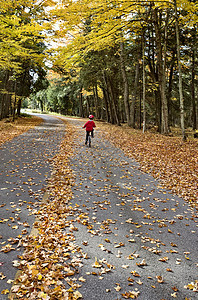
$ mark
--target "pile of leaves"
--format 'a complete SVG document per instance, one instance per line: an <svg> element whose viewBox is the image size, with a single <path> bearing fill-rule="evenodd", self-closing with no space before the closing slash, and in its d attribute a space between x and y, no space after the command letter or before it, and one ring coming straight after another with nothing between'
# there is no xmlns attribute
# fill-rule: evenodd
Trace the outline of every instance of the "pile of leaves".
<svg viewBox="0 0 198 300"><path fill-rule="evenodd" d="M149 132L143 133L139 130L135 130L130 128L120 127L104 124L98 124L106 134L105 136L116 146L122 149L125 154L139 162L142 171L150 173L169 189L186 200L197 206L198 192L198 188L197 184L198 180L198 144L196 140L191 140L184 142L182 141L181 137L171 137Z"/></svg>
<svg viewBox="0 0 198 300"><path fill-rule="evenodd" d="M34 116L30 117L22 117L18 118L13 122L9 119L4 119L0 121L0 146L7 141L8 141L19 135L38 125L42 122L42 119L38 117Z"/></svg>
<svg viewBox="0 0 198 300"><path fill-rule="evenodd" d="M25 250L22 256L19 256L20 260L14 262L17 267L21 270L11 290L11 299L72 299L74 300L80 298L81 296L77 289L81 286L73 276L78 273L78 268L82 267L81 258L84 257L80 247L75 244L75 238L73 233L77 230L73 223L72 216L77 208L71 206L70 201L72 197L72 193L71 188L74 183L72 172L68 165L68 158L72 152L71 146L73 131L69 125L67 125L67 132L64 140L61 145L60 151L52 160L54 170L48 186L48 197L46 201L42 203L39 209L36 213L37 217L34 226L35 230L29 235L22 239L22 243Z"/></svg>

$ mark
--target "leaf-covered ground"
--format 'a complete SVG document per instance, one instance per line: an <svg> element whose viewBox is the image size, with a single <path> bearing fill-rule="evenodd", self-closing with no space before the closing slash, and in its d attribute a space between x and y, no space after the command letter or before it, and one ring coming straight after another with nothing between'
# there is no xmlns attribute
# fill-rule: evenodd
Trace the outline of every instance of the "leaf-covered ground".
<svg viewBox="0 0 198 300"><path fill-rule="evenodd" d="M170 137L148 132L144 134L139 130L135 130L124 127L125 128L104 124L98 124L102 130L106 132L106 137L117 147L121 148L129 157L133 158L139 162L143 171L151 173L154 177L159 179L165 186L182 197L186 200L197 203L198 199L198 144L197 140L190 140L186 142L182 141L181 137Z"/></svg>
<svg viewBox="0 0 198 300"><path fill-rule="evenodd" d="M70 202L72 198L72 193L71 188L73 184L73 175L68 162L68 157L72 155L72 140L73 130L68 124L65 137L61 145L59 153L51 160L53 167L53 171L49 180L48 191L48 196L46 200L41 203L39 210L35 213L36 219L32 233L21 240L25 250L19 261L15 261L15 265L20 269L20 271L11 290L10 299L78 299L82 295L77 291L78 284L70 278L76 274L78 268L81 264L81 259L83 255L80 248L75 243L75 238L73 233L76 229L72 220L67 220L73 214L76 209ZM63 279L65 279L71 287L71 290L64 288Z"/></svg>
<svg viewBox="0 0 198 300"><path fill-rule="evenodd" d="M42 121L42 119L38 117L34 116L35 117L23 117L17 118L13 123L11 120L5 119L1 120L0 123L0 146L7 141L11 140L16 136L17 136L30 129L37 125L39 125Z"/></svg>
<svg viewBox="0 0 198 300"><path fill-rule="evenodd" d="M171 191L163 188L159 181L148 174L142 173L139 164L135 163L120 151L105 140L104 136L108 136L111 141L115 137L115 146L123 137L120 128L103 124L97 123L95 138L91 149L85 147L83 134L80 129L80 122L71 122L79 128L79 135L76 142L77 146L72 164L76 178L75 186L73 190L75 203L79 206L80 215L78 219L82 226L78 225L79 231L76 232L77 241L87 253L88 260L84 262L84 266L80 272L86 280L81 288L84 299L154 299L195 299L197 290L197 272L196 241L197 219L194 208L176 196L172 195ZM190 289L192 293L186 292L185 289ZM113 135L111 128L116 128ZM106 133L102 138L102 133Z"/></svg>
<svg viewBox="0 0 198 300"><path fill-rule="evenodd" d="M79 135L74 128L81 127L77 121L77 125L67 123L66 133L59 152L51 161L54 170L49 180L47 201L41 203L38 210L34 212L36 219L32 233L22 238L20 243L25 249L24 253L13 263L20 271L12 287L10 299L48 299L75 300L84 297L83 286L89 288L90 277L94 277L95 291L99 288L101 281L105 288L105 281L114 284L114 290L118 295L116 299L133 299L141 297L140 287L149 286L156 291L161 285L161 290L166 290L166 285L171 278L175 279L177 267L181 265L181 269L190 268L191 254L186 248L181 253L180 245L183 232L177 232L180 220L184 227L191 223L196 227L196 217L191 210L183 215L178 215L177 211L184 204L179 204L178 200L170 201L166 192L162 192L163 199L156 197L152 202L141 194L145 192L152 197L153 190L149 191L149 183L142 188L138 187L138 195L135 195L134 188L130 185L130 178L136 179L129 171L128 163L115 154L116 160L106 156L105 151L97 140L91 152L82 145L79 146ZM130 157L136 159L144 172L150 172L167 186L188 201L196 202L197 192L197 142L192 142L183 143L179 138L171 138L148 133L144 135L140 132L131 129L121 128L107 124L96 123L104 137L107 138ZM80 151L82 146L82 160L76 157L79 175L75 179L75 173L71 164L71 158L73 153ZM191 290L194 295L198 291L197 282L193 277L192 282L185 281L185 289ZM110 170L117 164L121 173L119 186L112 184L114 176L119 175ZM183 290L184 286L179 290L172 280L172 293L169 298L177 298ZM95 182L90 170L92 164L94 173L106 173L104 181L99 177ZM112 299L112 290L106 287L104 299ZM165 266L161 272L154 268L160 263ZM81 178L83 168L87 170L87 178ZM108 159L110 163L110 169L106 169L104 163ZM121 193L120 185L130 193ZM117 193L119 202L114 203L114 198ZM94 191L88 190L90 182L93 186ZM83 268L83 263L87 271L84 277ZM3 290L1 294L8 294L9 290ZM188 214L192 216L192 221L187 218ZM173 217L166 218L168 212ZM156 236L153 228L158 228ZM163 241L168 237L168 245ZM125 278L125 272L129 272L129 276ZM138 219L138 214L141 219L134 221L134 217ZM162 205L160 212L156 208ZM92 245L96 239L96 246ZM128 230L127 235L123 228ZM111 213L114 205L115 211ZM120 276L117 272L121 269Z"/></svg>

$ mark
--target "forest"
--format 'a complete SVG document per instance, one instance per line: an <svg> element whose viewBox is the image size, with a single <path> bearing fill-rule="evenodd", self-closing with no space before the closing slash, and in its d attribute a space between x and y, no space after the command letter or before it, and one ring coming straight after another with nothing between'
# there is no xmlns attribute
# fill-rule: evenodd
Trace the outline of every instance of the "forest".
<svg viewBox="0 0 198 300"><path fill-rule="evenodd" d="M92 112L96 119L119 125L125 123L129 126L145 130L152 128L163 134L170 134L172 126L180 128L184 140L187 128L198 129L198 49L197 45L198 1L194 0L178 0L166 1L154 0L150 1L112 0L64 0L60 1L0 0L0 119L8 117L14 120L16 115L20 115L21 108L26 107L43 111L54 112L66 115L86 117Z"/></svg>

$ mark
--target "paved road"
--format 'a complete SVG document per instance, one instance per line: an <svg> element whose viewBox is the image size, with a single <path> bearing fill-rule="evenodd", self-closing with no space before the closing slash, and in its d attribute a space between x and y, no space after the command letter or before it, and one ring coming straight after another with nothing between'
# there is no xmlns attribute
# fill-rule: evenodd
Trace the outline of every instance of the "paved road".
<svg viewBox="0 0 198 300"><path fill-rule="evenodd" d="M159 182L150 175L141 172L137 163L124 155L121 151L102 139L99 131L97 131L91 149L84 145L84 132L81 128L83 123L77 120L69 121L78 128L79 134L75 142L75 154L71 159L71 165L76 176L76 183L73 189L73 202L79 205L80 215L76 211L76 219L82 223L77 222L76 243L81 246L88 259L83 260L84 265L79 271L79 276L87 279L79 290L85 300L110 300L123 299L122 294L126 296L128 291L140 292L138 299L143 300L156 300L163 299L170 300L177 296L178 300L191 299L196 299L197 293L184 289L184 286L198 279L197 268L197 224L194 212L186 202L161 187ZM0 242L2 247L8 244L11 237L15 239L17 235L25 234L25 230L30 231L34 218L33 213L43 195L46 179L50 177L51 169L49 161L58 150L59 145L64 135L64 126L62 122L52 117L43 116L44 120L43 124L6 144L0 149L1 164L0 169L0 225L2 238ZM0 274L8 277L0 280L1 290L10 287L6 280L14 278L16 271L11 262L21 253L20 249L6 253L0 252ZM100 266L95 262L95 258L104 268L94 268L93 265ZM0 295L1 300L7 299L7 296ZM17 244L11 245L16 248Z"/></svg>
<svg viewBox="0 0 198 300"><path fill-rule="evenodd" d="M84 265L79 275L86 279L79 290L85 300L92 300L96 299L107 300L123 299L122 295L129 291L140 292L138 299L143 300L157 300L164 299L169 300L175 298L182 300L187 299L197 299L197 293L185 289L184 286L198 279L198 265L197 220L194 216L194 212L189 205L180 198L174 195L169 191L161 187L159 182L150 175L141 172L137 163L124 155L123 152L102 139L99 130L95 135L92 148L87 148L84 144L84 133L81 128L83 123L78 121L71 121L78 129L79 134L75 146L75 155L72 159L71 164L76 176L76 184L73 190L74 203L78 204L83 217L81 219L84 224L78 224L79 230L76 234L76 242L80 245L89 258L83 261ZM96 257L98 262L102 260L103 269L93 267ZM109 265L113 266L111 272L107 272Z"/></svg>
<svg viewBox="0 0 198 300"><path fill-rule="evenodd" d="M12 141L5 144L0 148L0 233L0 248L4 247L9 244L14 250L6 253L0 251L0 292L5 289L10 289L11 285L6 281L14 279L17 269L13 267L13 261L17 259L17 255L20 255L21 249L17 247L17 236L22 235L31 230L31 226L34 220L34 209L38 207L39 203L43 196L44 190L47 183L46 180L50 177L51 169L49 160L57 153L60 143L64 136L65 130L65 126L62 121L50 116L42 115L43 123L35 128L13 139ZM7 299L7 296L0 294L0 300Z"/></svg>

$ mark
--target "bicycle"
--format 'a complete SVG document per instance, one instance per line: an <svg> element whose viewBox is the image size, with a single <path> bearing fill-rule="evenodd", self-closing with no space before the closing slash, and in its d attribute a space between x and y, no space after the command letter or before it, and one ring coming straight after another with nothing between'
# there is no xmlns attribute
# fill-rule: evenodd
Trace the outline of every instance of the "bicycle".
<svg viewBox="0 0 198 300"><path fill-rule="evenodd" d="M93 131L86 131L86 138L85 145L88 145L88 147L91 147L91 139L93 136Z"/></svg>

